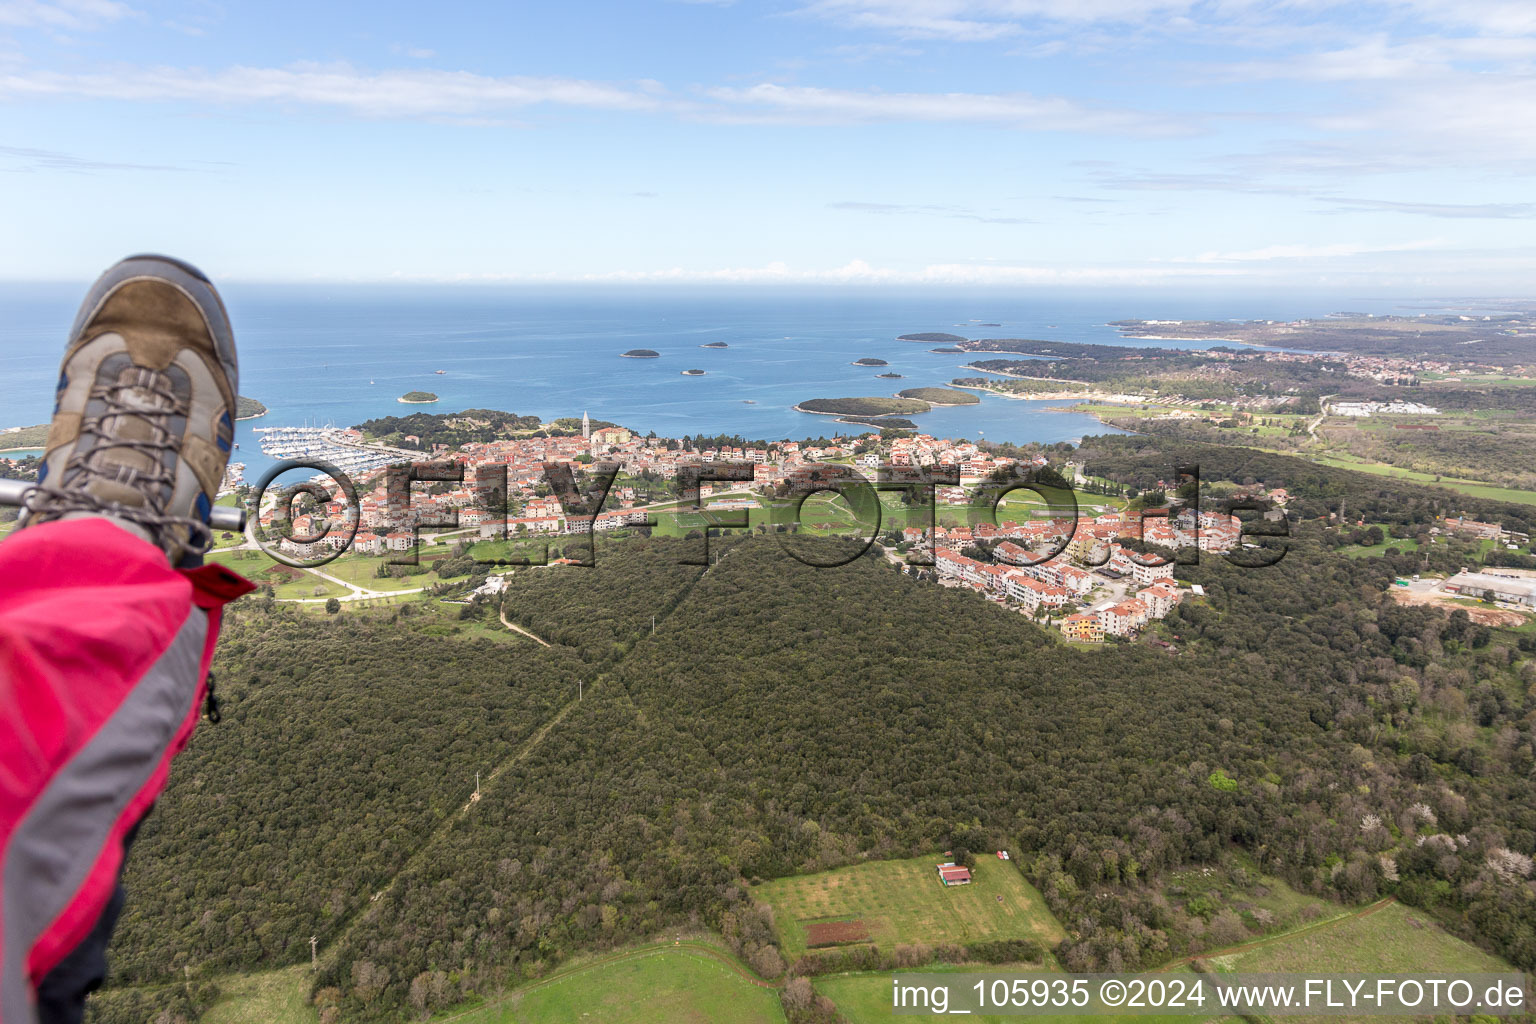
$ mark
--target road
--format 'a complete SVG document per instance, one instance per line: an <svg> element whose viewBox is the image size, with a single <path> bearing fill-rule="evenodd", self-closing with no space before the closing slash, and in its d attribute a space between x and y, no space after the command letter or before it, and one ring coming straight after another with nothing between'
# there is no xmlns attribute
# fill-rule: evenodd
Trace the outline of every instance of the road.
<svg viewBox="0 0 1536 1024"><path fill-rule="evenodd" d="M1332 395L1322 396L1319 400L1320 414L1308 424L1307 431L1309 436L1315 439L1315 430L1326 417L1326 402L1337 395Z"/></svg>
<svg viewBox="0 0 1536 1024"><path fill-rule="evenodd" d="M503 610L500 614L500 619L503 625L509 629L533 640L546 647L553 646L547 641L526 629L508 620Z"/></svg>

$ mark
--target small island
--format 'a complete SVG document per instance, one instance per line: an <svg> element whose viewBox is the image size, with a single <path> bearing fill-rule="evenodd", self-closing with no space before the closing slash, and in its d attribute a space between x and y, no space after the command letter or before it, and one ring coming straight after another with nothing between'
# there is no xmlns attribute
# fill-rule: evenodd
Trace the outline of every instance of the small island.
<svg viewBox="0 0 1536 1024"><path fill-rule="evenodd" d="M941 332L924 332L901 335L895 340L902 341L933 343L940 343L953 344L967 340L962 336Z"/></svg>
<svg viewBox="0 0 1536 1024"><path fill-rule="evenodd" d="M660 358L658 351L647 349L632 349L621 354L623 358L646 359Z"/></svg>
<svg viewBox="0 0 1536 1024"><path fill-rule="evenodd" d="M267 414L268 408L260 401L242 395L237 397L236 421L248 420L258 418Z"/></svg>
<svg viewBox="0 0 1536 1024"><path fill-rule="evenodd" d="M919 400L934 405L943 406L979 404L980 399L977 395L944 387L921 387L902 390L898 393L897 398Z"/></svg>
<svg viewBox="0 0 1536 1024"><path fill-rule="evenodd" d="M879 379L900 379L905 376L901 374L892 372L883 373L875 376Z"/></svg>
<svg viewBox="0 0 1536 1024"><path fill-rule="evenodd" d="M851 424L862 424L877 427L881 429L916 430L918 425L911 420L903 417L893 416L861 417L857 416L839 418L837 422Z"/></svg>
<svg viewBox="0 0 1536 1024"><path fill-rule="evenodd" d="M439 396L434 393L423 391L411 391L402 396L397 399L398 402L406 404L430 404L435 403L439 400Z"/></svg>
<svg viewBox="0 0 1536 1024"><path fill-rule="evenodd" d="M701 348L714 349L725 349L729 347L728 343L716 341L700 345Z"/></svg>
<svg viewBox="0 0 1536 1024"><path fill-rule="evenodd" d="M696 368L692 368L681 371L681 374L687 376L700 376L705 375L706 371Z"/></svg>
<svg viewBox="0 0 1536 1024"><path fill-rule="evenodd" d="M951 354L964 353L966 350L956 347L944 347L934 348L929 351L940 354Z"/></svg>
<svg viewBox="0 0 1536 1024"><path fill-rule="evenodd" d="M50 424L39 425L7 429L0 433L0 452L13 451L25 451L44 448Z"/></svg>
<svg viewBox="0 0 1536 1024"><path fill-rule="evenodd" d="M824 415L872 417L921 413L928 412L931 406L925 401L901 398L881 397L843 397L805 400L794 407L795 411Z"/></svg>
<svg viewBox="0 0 1536 1024"><path fill-rule="evenodd" d="M990 327L994 328L1004 326L1000 323L989 322L985 323L980 323L976 325L982 327Z"/></svg>
<svg viewBox="0 0 1536 1024"><path fill-rule="evenodd" d="M889 365L887 361L881 359L869 357L865 357L852 362L851 365L861 367L877 367Z"/></svg>

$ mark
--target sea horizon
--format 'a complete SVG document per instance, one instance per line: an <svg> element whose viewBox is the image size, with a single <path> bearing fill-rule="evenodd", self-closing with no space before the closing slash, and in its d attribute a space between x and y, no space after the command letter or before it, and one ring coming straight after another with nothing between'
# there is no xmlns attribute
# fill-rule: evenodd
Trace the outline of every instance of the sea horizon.
<svg viewBox="0 0 1536 1024"><path fill-rule="evenodd" d="M1154 346L1160 342L1124 338L1108 321L1128 319L1241 320L1314 317L1345 309L1381 314L1405 312L1414 297L1360 297L1336 292L1074 291L1061 294L970 289L868 290L560 288L495 288L487 286L243 285L223 286L242 360L240 391L269 407L267 415L237 424L238 460L252 479L272 463L260 454L257 427L313 425L351 426L378 417L481 408L552 418L583 415L666 436L727 434L769 441L855 432L856 427L792 408L806 399L891 394L906 388L943 385L958 377L980 375L963 364L985 356L932 352L936 344L898 341L899 334L940 332L970 337L1030 337L1082 343ZM0 429L48 422L63 342L82 290L72 285L0 286L0 356L10 370L0 382ZM911 418L925 434L1013 443L1074 441L1086 434L1115 432L1086 414L1062 411L1063 400L1018 400L980 393L980 405L940 407ZM438 394L434 404L401 404L398 397L416 389ZM1173 348L1205 349L1222 341L1162 342ZM655 359L623 358L622 352L639 348L658 351ZM889 366L854 367L859 358L884 359Z"/></svg>

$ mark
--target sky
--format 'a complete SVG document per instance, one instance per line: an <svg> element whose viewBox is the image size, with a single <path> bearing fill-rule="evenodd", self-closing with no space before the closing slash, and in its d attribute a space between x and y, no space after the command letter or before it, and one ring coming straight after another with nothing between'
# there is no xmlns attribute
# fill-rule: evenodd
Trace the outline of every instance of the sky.
<svg viewBox="0 0 1536 1024"><path fill-rule="evenodd" d="M0 0L0 280L86 280L124 253L161 250L198 262L218 280L931 286L1343 287L1405 294L1529 296L1536 262L1536 2L1513 0L570 0L554 3L298 3L287 0Z"/></svg>

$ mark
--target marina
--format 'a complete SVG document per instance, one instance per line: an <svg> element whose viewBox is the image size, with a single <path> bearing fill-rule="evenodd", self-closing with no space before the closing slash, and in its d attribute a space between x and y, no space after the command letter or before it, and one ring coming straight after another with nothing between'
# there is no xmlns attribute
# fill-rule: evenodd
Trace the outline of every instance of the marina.
<svg viewBox="0 0 1536 1024"><path fill-rule="evenodd" d="M342 427L259 427L252 432L260 436L261 453L275 460L324 461L349 474L360 474L403 462L415 462L422 458L421 452L365 443L357 431Z"/></svg>

